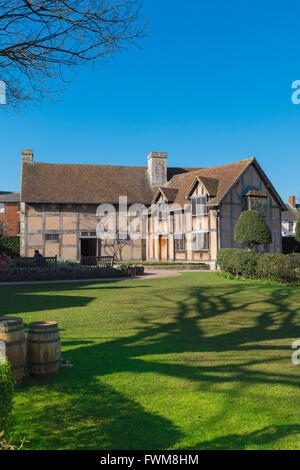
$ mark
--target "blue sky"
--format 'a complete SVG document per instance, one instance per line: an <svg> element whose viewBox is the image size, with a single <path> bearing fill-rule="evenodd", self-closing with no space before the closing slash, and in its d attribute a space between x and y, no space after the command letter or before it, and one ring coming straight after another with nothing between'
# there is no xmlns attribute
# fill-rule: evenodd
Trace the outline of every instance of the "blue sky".
<svg viewBox="0 0 300 470"><path fill-rule="evenodd" d="M300 106L291 103L291 83L300 78L300 3L295 1L285 3L281 1L213 1L191 0L184 2L177 0L144 0L144 9L149 19L147 36L142 42L143 48L129 50L107 61L104 66L77 70L77 78L65 87L59 103L51 104L44 100L40 108L32 104L23 109L23 115L0 113L0 145L1 153L0 190L19 190L21 148L33 148L37 162L145 165L149 151L168 151L170 166L215 166L255 156L283 198L300 193Z"/></svg>

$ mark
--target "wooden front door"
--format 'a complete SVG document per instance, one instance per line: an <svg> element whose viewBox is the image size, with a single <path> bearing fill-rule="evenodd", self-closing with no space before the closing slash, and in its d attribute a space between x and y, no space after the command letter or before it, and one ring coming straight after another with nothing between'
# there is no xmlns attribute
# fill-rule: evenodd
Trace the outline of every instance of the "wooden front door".
<svg viewBox="0 0 300 470"><path fill-rule="evenodd" d="M159 238L160 257L160 260L167 260L168 256L168 251L167 246L168 248L167 242L167 238L161 235Z"/></svg>

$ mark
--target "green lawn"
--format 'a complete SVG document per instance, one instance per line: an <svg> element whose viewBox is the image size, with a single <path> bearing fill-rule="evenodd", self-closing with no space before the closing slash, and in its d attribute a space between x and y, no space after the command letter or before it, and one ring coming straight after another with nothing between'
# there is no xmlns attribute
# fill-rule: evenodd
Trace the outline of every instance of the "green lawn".
<svg viewBox="0 0 300 470"><path fill-rule="evenodd" d="M74 369L61 369L54 378L46 382L25 377L23 387L17 391L14 410L15 424L11 437L14 444L18 444L24 436L26 449L300 449L300 367L291 364L291 342L300 338L300 288L253 282L233 281L225 279L215 273L186 273L176 278L145 280L129 280L101 283L77 283L0 287L1 314L21 315L26 326L36 320L58 320L61 333L63 357L74 362Z"/></svg>

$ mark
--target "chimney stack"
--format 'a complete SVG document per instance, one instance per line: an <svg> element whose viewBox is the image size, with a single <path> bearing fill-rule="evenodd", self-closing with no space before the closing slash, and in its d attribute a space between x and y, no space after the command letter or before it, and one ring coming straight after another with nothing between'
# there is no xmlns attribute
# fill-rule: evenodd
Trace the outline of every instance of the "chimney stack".
<svg viewBox="0 0 300 470"><path fill-rule="evenodd" d="M296 199L294 195L293 196L289 196L289 203L291 207L296 208Z"/></svg>
<svg viewBox="0 0 300 470"><path fill-rule="evenodd" d="M26 161L31 162L33 161L33 150L31 149L23 149L22 152L22 161Z"/></svg>
<svg viewBox="0 0 300 470"><path fill-rule="evenodd" d="M154 187L164 186L167 182L167 153L163 152L152 152L147 156L148 164L148 173L151 186Z"/></svg>

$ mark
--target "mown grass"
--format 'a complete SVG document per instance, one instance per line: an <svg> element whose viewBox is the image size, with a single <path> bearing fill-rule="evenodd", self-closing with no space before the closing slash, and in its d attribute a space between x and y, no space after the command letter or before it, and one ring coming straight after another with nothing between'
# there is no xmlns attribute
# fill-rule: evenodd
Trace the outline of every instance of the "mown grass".
<svg viewBox="0 0 300 470"><path fill-rule="evenodd" d="M234 281L223 278L215 273L185 273L178 277L148 280L129 280L109 282L32 285L0 287L1 314L22 315L26 328L32 320L58 320L61 333L63 356L74 364L73 369L61 369L55 377L45 382L25 376L23 387L16 391L14 414L15 422L11 435L12 442L16 444L25 436L24 449L300 449L300 366L291 364L292 341L300 338L300 288L247 281Z"/></svg>

